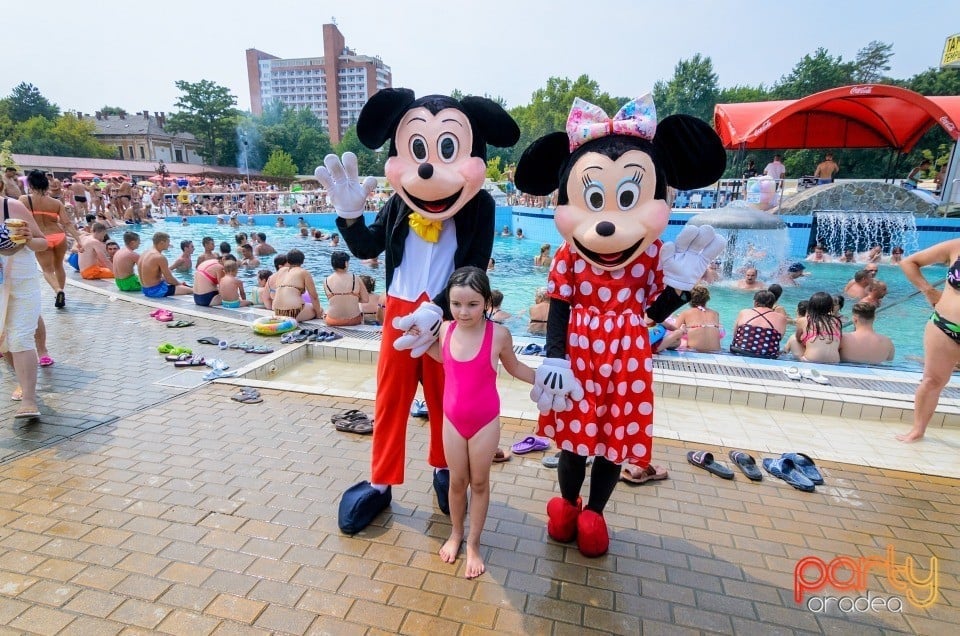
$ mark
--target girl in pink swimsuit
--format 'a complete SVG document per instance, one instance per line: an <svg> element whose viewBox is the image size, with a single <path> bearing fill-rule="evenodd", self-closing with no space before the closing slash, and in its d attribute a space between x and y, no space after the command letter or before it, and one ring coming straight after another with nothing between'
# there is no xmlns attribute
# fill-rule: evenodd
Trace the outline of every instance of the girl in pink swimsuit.
<svg viewBox="0 0 960 636"><path fill-rule="evenodd" d="M467 560L465 576L474 579L486 570L480 554L480 537L489 504L489 476L500 433L499 410L500 402L496 384L498 362L511 375L527 383L533 384L535 371L518 360L514 352L512 336L507 328L485 319L491 304L491 289L487 274L477 267L464 267L454 271L448 282L447 293L453 321L441 324L439 339L426 353L443 364L444 374L443 413L443 445L449 467L449 502L452 531L439 553L444 562L455 563L463 539L468 485L471 489L471 524L466 548Z"/></svg>

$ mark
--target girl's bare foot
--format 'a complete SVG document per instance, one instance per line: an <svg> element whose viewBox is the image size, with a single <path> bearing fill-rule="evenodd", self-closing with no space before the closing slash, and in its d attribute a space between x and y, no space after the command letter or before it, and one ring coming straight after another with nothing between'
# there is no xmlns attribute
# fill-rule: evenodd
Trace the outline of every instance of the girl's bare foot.
<svg viewBox="0 0 960 636"><path fill-rule="evenodd" d="M446 563L454 563L459 553L460 545L462 541L462 534L452 534L439 550L439 554L442 560Z"/></svg>
<svg viewBox="0 0 960 636"><path fill-rule="evenodd" d="M468 544L466 550L467 556L465 574L466 578L470 579L478 577L485 572L485 566L479 552L479 549Z"/></svg>
<svg viewBox="0 0 960 636"><path fill-rule="evenodd" d="M899 434L895 436L897 440L902 442L909 443L913 442L918 441L923 438L925 432L921 431L916 431L915 429L911 429L908 433L904 434Z"/></svg>

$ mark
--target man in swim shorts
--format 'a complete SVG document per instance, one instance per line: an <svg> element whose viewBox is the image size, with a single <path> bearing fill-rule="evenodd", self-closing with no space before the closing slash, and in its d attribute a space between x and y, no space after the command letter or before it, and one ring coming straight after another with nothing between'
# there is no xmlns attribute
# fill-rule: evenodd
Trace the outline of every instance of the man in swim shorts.
<svg viewBox="0 0 960 636"><path fill-rule="evenodd" d="M128 231L123 234L124 246L113 256L113 266L116 285L122 291L141 291L141 284L133 269L141 257L135 250L140 246L140 237L136 232Z"/></svg>
<svg viewBox="0 0 960 636"><path fill-rule="evenodd" d="M175 278L170 270L168 262L162 252L170 247L170 236L163 232L156 232L152 238L153 247L144 252L140 257L138 267L143 295L152 298L159 298L176 295L191 294L193 291L191 287L181 283Z"/></svg>
<svg viewBox="0 0 960 636"><path fill-rule="evenodd" d="M81 245L84 251L79 254L78 264L82 279L88 280L114 278L111 262L107 253L105 243L107 236L107 226L100 222L94 222L90 227L90 234L81 234Z"/></svg>

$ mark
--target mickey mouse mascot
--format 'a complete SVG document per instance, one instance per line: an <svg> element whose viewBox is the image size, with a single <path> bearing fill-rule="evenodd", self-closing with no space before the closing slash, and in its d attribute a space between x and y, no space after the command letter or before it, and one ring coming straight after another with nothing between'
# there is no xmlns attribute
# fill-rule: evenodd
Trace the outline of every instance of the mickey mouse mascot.
<svg viewBox="0 0 960 636"><path fill-rule="evenodd" d="M454 269L469 265L486 269L493 248L495 204L483 187L486 174L486 144L505 148L517 142L520 130L506 111L490 98L466 97L461 100L435 94L417 99L409 89L383 89L364 105L357 122L357 135L363 144L373 150L390 141L385 174L395 192L368 227L363 218L364 201L377 185L373 176L359 184L356 155L345 152L342 162L333 154L315 171L338 215L337 225L351 252L360 259L375 258L385 251L386 309L377 373L378 390L375 407L371 480L355 484L341 496L338 521L341 531L352 534L364 529L391 500L391 486L404 482L406 430L409 405L414 398L418 382L423 384L431 428L428 461L435 469L433 481L440 509L447 514L449 478L442 442L443 366L423 354L436 338L444 313L449 317L445 286ZM421 336L403 335L414 326Z"/></svg>
<svg viewBox="0 0 960 636"><path fill-rule="evenodd" d="M533 395L541 411L538 432L555 440L561 452L557 474L561 495L547 502L548 535L559 542L576 540L583 555L596 558L607 551L610 539L602 513L619 479L624 461L646 468L651 458L653 427L652 355L647 322L661 322L689 299L689 291L726 244L709 226L685 227L673 245L659 241L671 214L666 199L667 185L683 190L705 186L719 179L725 167L726 156L718 136L707 124L691 116L673 115L658 124L652 99L647 95L625 105L612 120L599 108L577 98L568 119L565 131L540 138L525 151L516 169L515 182L519 191L544 196L559 188L555 224L565 241L554 257L546 288L551 299L547 330L547 358L537 374ZM584 507L580 493L585 478L587 458L594 459L588 498Z"/></svg>

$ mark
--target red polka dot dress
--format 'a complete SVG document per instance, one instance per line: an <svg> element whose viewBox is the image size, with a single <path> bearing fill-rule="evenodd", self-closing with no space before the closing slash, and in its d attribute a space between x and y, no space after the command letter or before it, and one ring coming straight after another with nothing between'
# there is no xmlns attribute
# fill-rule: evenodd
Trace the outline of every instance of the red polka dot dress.
<svg viewBox="0 0 960 636"><path fill-rule="evenodd" d="M653 420L652 357L645 320L645 308L658 297L663 288L659 257L661 243L658 239L638 258L622 269L610 272L598 269L587 263L566 243L559 248L553 260L547 287L549 296L570 303L571 310L568 328L567 353L574 374L584 388L585 398L574 404L573 411L540 415L538 433L553 439L559 448L584 456L602 456L614 463L629 461L643 467L648 465L651 457Z"/></svg>

